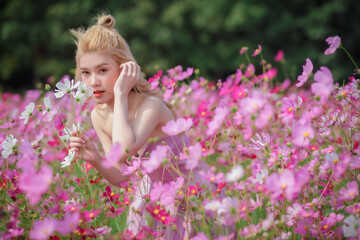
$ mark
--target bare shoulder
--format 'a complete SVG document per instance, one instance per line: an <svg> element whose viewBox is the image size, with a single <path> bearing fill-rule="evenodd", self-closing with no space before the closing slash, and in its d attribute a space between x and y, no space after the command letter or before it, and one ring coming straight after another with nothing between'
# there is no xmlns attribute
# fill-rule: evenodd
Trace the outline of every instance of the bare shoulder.
<svg viewBox="0 0 360 240"><path fill-rule="evenodd" d="M160 115L162 120L166 120L168 121L174 118L172 112L162 100L156 96L147 95L142 101L141 101L138 107L137 115L142 114L150 114L159 117Z"/></svg>
<svg viewBox="0 0 360 240"><path fill-rule="evenodd" d="M101 125L100 123L102 119L99 113L99 109L96 107L95 106L91 112L91 119L93 124L95 128L97 128Z"/></svg>

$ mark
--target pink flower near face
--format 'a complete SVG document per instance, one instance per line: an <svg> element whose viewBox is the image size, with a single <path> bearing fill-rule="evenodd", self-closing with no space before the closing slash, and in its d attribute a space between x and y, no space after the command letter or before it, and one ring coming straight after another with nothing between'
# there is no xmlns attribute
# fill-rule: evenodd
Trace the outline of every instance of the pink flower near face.
<svg viewBox="0 0 360 240"><path fill-rule="evenodd" d="M162 127L162 131L171 136L177 135L183 133L189 129L193 124L193 122L191 118L186 119L184 118L180 118L175 121L173 120L169 121L166 125Z"/></svg>
<svg viewBox="0 0 360 240"><path fill-rule="evenodd" d="M308 79L313 70L313 65L310 59L308 58L307 57L305 65L303 65L303 70L302 74L298 76L297 81L298 79L298 84L297 82L296 87L301 87Z"/></svg>
<svg viewBox="0 0 360 240"><path fill-rule="evenodd" d="M305 146L309 145L309 143L310 139L314 138L314 131L311 126L311 125L307 123L305 124L298 124L294 125L293 130L293 134L292 132L293 138L293 144L297 145L298 146Z"/></svg>
<svg viewBox="0 0 360 240"><path fill-rule="evenodd" d="M333 37L328 37L326 40L326 41L329 45L328 49L325 50L325 55L329 55L334 53L339 47L341 43L341 38L338 36L331 36Z"/></svg>
<svg viewBox="0 0 360 240"><path fill-rule="evenodd" d="M315 74L314 77L315 82L311 86L311 90L314 94L322 97L322 101L326 101L326 100L334 89L333 83L334 81L332 75L330 71L327 67L322 66Z"/></svg>

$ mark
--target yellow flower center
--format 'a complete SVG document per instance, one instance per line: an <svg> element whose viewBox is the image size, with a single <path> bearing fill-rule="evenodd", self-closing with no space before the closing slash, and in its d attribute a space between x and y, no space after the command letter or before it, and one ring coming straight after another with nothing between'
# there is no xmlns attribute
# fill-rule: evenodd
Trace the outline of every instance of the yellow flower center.
<svg viewBox="0 0 360 240"><path fill-rule="evenodd" d="M154 213L156 216L159 212L159 210L157 209L156 210L155 208Z"/></svg>
<svg viewBox="0 0 360 240"><path fill-rule="evenodd" d="M88 216L91 218L95 215L92 213Z"/></svg>
<svg viewBox="0 0 360 240"><path fill-rule="evenodd" d="M196 190L193 189L192 192L194 195L196 192Z"/></svg>
<svg viewBox="0 0 360 240"><path fill-rule="evenodd" d="M210 181L214 181L215 179L216 178L212 177L211 176Z"/></svg>
<svg viewBox="0 0 360 240"><path fill-rule="evenodd" d="M304 134L304 137L308 137L309 135L308 131L307 133L306 131Z"/></svg>
<svg viewBox="0 0 360 240"><path fill-rule="evenodd" d="M200 114L203 116L206 114L204 111Z"/></svg>
<svg viewBox="0 0 360 240"><path fill-rule="evenodd" d="M161 216L161 220L164 221L166 221L164 220L166 219L164 215L162 218Z"/></svg>
<svg viewBox="0 0 360 240"><path fill-rule="evenodd" d="M253 104L253 109L257 109L258 107L258 105L256 103L254 106Z"/></svg>
<svg viewBox="0 0 360 240"><path fill-rule="evenodd" d="M113 196L116 194L113 192L112 191L110 195Z"/></svg>
<svg viewBox="0 0 360 240"><path fill-rule="evenodd" d="M326 225L322 228L326 229L330 226Z"/></svg>
<svg viewBox="0 0 360 240"><path fill-rule="evenodd" d="M288 109L289 114L291 111L292 113L292 108L291 107L289 108Z"/></svg>
<svg viewBox="0 0 360 240"><path fill-rule="evenodd" d="M287 187L286 184L282 184L281 187L283 190Z"/></svg>

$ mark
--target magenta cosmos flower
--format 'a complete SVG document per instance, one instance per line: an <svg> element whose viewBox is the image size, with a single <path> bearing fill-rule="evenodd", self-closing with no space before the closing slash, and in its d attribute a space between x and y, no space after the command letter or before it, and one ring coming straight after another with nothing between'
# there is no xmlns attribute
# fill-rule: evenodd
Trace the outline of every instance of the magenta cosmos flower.
<svg viewBox="0 0 360 240"><path fill-rule="evenodd" d="M334 89L333 83L334 81L330 70L326 67L323 66L315 73L314 78L315 82L311 86L311 91L315 94L319 96L321 96L323 101L326 100Z"/></svg>
<svg viewBox="0 0 360 240"><path fill-rule="evenodd" d="M162 131L171 136L177 135L183 133L189 129L193 124L193 122L191 118L186 119L184 118L180 118L176 120L176 122L173 120L169 121L166 125L162 127Z"/></svg>
<svg viewBox="0 0 360 240"><path fill-rule="evenodd" d="M298 79L298 84L297 82L296 87L301 87L308 79L313 70L313 65L310 59L308 58L307 57L305 65L303 65L303 70L302 74L298 76L297 81Z"/></svg>
<svg viewBox="0 0 360 240"><path fill-rule="evenodd" d="M328 37L326 40L326 41L329 45L328 49L325 50L325 55L329 55L334 53L339 47L341 43L341 38L338 36L331 36L333 37Z"/></svg>

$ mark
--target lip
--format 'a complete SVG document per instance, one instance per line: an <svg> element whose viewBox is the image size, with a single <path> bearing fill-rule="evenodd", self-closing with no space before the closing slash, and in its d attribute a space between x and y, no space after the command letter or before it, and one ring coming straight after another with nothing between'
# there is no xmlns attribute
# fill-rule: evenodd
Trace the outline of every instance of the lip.
<svg viewBox="0 0 360 240"><path fill-rule="evenodd" d="M93 94L95 97L99 97L103 95L105 92L106 91L100 90L95 90L94 89Z"/></svg>

